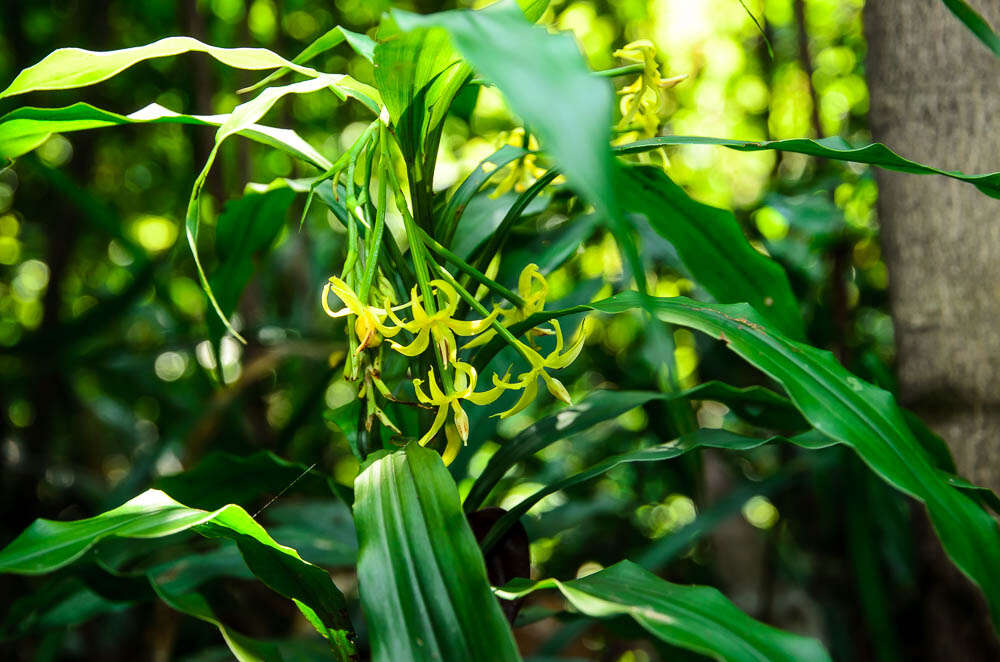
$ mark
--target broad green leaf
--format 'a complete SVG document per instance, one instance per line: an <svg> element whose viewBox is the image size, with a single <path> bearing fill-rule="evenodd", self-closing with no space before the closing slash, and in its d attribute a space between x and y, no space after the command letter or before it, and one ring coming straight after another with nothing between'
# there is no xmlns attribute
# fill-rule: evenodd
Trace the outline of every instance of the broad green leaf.
<svg viewBox="0 0 1000 662"><path fill-rule="evenodd" d="M668 240L695 281L709 292L715 300L724 303L747 302L789 336L804 339L804 329L798 304L785 273L781 266L752 247L744 235L732 212L700 203L692 199L659 168L649 167L619 168L619 192L624 210L645 216L654 230Z"/></svg>
<svg viewBox="0 0 1000 662"><path fill-rule="evenodd" d="M211 286L227 318L235 312L241 296L254 272L259 257L268 252L284 225L288 210L295 197L295 191L287 189L273 189L265 193L246 193L243 197L228 201L218 219L215 238L216 252L220 262L210 277ZM213 317L208 321L213 341L217 344L224 333L224 329L218 319Z"/></svg>
<svg viewBox="0 0 1000 662"><path fill-rule="evenodd" d="M923 502L945 550L959 568L984 591L995 624L1000 625L1000 532L994 519L978 504L978 499L951 486L946 473L939 471L914 435L891 394L852 375L835 360L832 354L787 338L746 304L713 304L697 302L684 297L651 298L629 291L602 301L534 316L523 324L537 325L545 319L594 309L611 314L643 306L664 321L695 329L725 341L729 348L781 384L793 402L815 429L832 439L851 447L876 474L899 490Z"/></svg>
<svg viewBox="0 0 1000 662"><path fill-rule="evenodd" d="M994 55L1000 57L1000 38L984 18L963 0L942 0L946 6Z"/></svg>
<svg viewBox="0 0 1000 662"><path fill-rule="evenodd" d="M517 216L521 219L537 214L545 210L552 199L547 195L533 196L526 206L522 206L522 202L518 194L511 192L495 198L483 192L471 199L466 206L458 225L452 248L459 257L469 259L489 241L514 208L518 209ZM584 219L580 219L582 225L588 225ZM505 261L501 261L501 269L506 266ZM590 227L592 232L595 223L591 222ZM506 282L511 283L516 282L516 278Z"/></svg>
<svg viewBox="0 0 1000 662"><path fill-rule="evenodd" d="M245 561L252 572L273 590L293 600L305 617L331 644L342 660L353 652L345 599L326 572L302 559L295 550L278 544L246 511L235 505L228 505L213 511L199 510L182 505L161 491L149 490L119 507L92 518L73 521L37 520L0 552L0 572L27 574L49 573L72 563L103 540L111 537L144 539L163 537L191 529L206 537L228 538L236 542Z"/></svg>
<svg viewBox="0 0 1000 662"><path fill-rule="evenodd" d="M52 134L130 124L148 124L175 123L208 126L222 126L228 119L230 115L186 115L174 112L154 103L128 115L121 115L100 109L84 103L77 103L70 106L59 108L46 108L24 107L14 110L0 118L0 158L11 159L21 156L44 143ZM237 132L242 136L284 151L323 170L328 169L331 164L327 159L293 131L255 124L251 124Z"/></svg>
<svg viewBox="0 0 1000 662"><path fill-rule="evenodd" d="M905 159L881 143L873 143L857 148L850 147L841 137L831 137L819 139L794 139L756 142L705 137L679 136L664 136L640 141L616 147L615 151L620 154L638 153L667 145L720 145L739 151L759 151L772 150L799 153L829 159L869 164L889 170L921 175L936 174L972 184L985 194L1000 199L1000 172L974 175L969 175L956 171L946 171Z"/></svg>
<svg viewBox="0 0 1000 662"><path fill-rule="evenodd" d="M358 574L362 605L371 635L373 662L407 662L415 660L520 660L513 637L488 583L483 558L460 506L457 488L437 453L412 443L401 451L383 455L366 468L356 480L354 513L359 539Z"/></svg>
<svg viewBox="0 0 1000 662"><path fill-rule="evenodd" d="M517 580L498 590L498 595L510 599L548 588L558 589L576 609L585 614L599 618L628 615L653 635L666 642L726 662L786 661L791 662L829 662L829 656L818 641L779 630L753 619L741 611L716 589L703 586L687 586L670 583L635 564L626 560L591 575L570 581L551 579L534 582Z"/></svg>
<svg viewBox="0 0 1000 662"><path fill-rule="evenodd" d="M258 48L222 48L208 45L190 37L178 36L165 38L147 45L111 51L98 52L75 48L64 48L54 51L36 64L21 71L11 84L0 95L0 99L33 91L68 89L87 86L103 81L138 63L149 59L176 55L192 51L206 53L220 62L231 67L248 70L276 69L284 67L309 76L317 75L316 71L293 63L266 49Z"/></svg>
<svg viewBox="0 0 1000 662"><path fill-rule="evenodd" d="M165 492L174 499L195 508L214 510L229 504L237 504L249 508L249 504L265 495L273 496L284 491L294 484L295 491L312 496L332 496L327 479L303 465L285 460L265 450L246 456L218 452L208 455L193 468L178 474L162 477L156 482L155 487Z"/></svg>
<svg viewBox="0 0 1000 662"><path fill-rule="evenodd" d="M645 280L632 235L619 209L614 183L615 164L610 148L613 95L609 82L593 75L570 33L550 34L547 30L528 21L517 3L506 0L481 10L456 10L421 16L400 11L393 13L401 28L407 30L437 26L447 30L455 47L483 75L502 91L511 107L538 138L543 150L552 156L572 187L611 224L640 288L644 290Z"/></svg>
<svg viewBox="0 0 1000 662"><path fill-rule="evenodd" d="M302 65L345 41L360 55L370 62L374 62L374 54L375 42L366 35L354 32L340 26L336 26L322 35L311 43L291 61L295 64ZM257 83L249 87L239 90L238 93L250 92L265 86L289 72L286 67L272 73Z"/></svg>
<svg viewBox="0 0 1000 662"><path fill-rule="evenodd" d="M566 408L533 424L505 443L490 459L486 467L473 484L464 502L465 512L471 512L480 508L488 495L507 471L517 463L553 443L604 422L613 420L620 415L650 401L664 398L661 394L652 392L608 391L601 390L592 393L575 405Z"/></svg>
<svg viewBox="0 0 1000 662"><path fill-rule="evenodd" d="M471 75L471 71L453 49L445 32L439 29L420 29L401 33L390 20L384 20L378 34L382 40L375 48L374 57L376 85L397 132L402 153L416 171L410 177L418 182L433 178L433 172L422 172L434 166L441 126L451 102Z"/></svg>

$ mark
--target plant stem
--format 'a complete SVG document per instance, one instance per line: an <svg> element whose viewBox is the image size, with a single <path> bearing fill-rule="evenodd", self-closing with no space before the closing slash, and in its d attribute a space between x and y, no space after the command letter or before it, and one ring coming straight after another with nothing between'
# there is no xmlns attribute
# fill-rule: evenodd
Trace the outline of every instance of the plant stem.
<svg viewBox="0 0 1000 662"><path fill-rule="evenodd" d="M525 305L524 299L516 293L490 278L463 260L451 251L429 236L426 232L422 232L422 238L426 246L440 257L451 263L461 271L480 284L488 288L519 308Z"/></svg>

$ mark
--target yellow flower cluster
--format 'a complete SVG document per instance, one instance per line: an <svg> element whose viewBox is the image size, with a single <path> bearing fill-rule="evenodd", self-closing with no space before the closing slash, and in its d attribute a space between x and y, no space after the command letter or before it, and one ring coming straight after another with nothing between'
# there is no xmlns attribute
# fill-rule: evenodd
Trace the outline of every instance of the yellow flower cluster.
<svg viewBox="0 0 1000 662"><path fill-rule="evenodd" d="M482 345L497 335L493 324L509 327L544 309L549 286L536 264L530 264L519 274L518 291L525 304L519 308L503 308L495 306L493 312L479 320L455 320L460 298L454 286L445 280L429 281L437 310L432 313L414 286L409 302L395 307L387 300L382 307L365 304L343 280L333 277L324 287L322 301L324 310L332 317L355 315L354 331L360 342L358 350L379 347L383 338L393 338L403 329L414 336L409 345L390 340L390 348L406 356L416 356L433 346L445 369L450 368L450 389L439 381L434 369L430 369L427 379L413 379L412 384L417 400L421 405L438 409L432 424L418 442L424 446L445 426L450 409L455 426L446 428L449 445L444 457L453 458L458 449L450 447L469 438L469 421L460 401L483 405L492 403L506 391L521 390L521 396L511 408L493 415L505 418L521 412L536 399L540 379L552 395L567 404L572 402L566 387L547 371L568 367L581 352L586 334L586 324L582 325L576 339L566 348L560 324L551 320L552 330L532 329L533 334L555 334L555 349L545 357L535 348L515 339L512 344L528 363L528 369L511 381L510 370L502 377L492 374L492 389L476 392L478 376L473 366L458 359L457 336L476 336L464 348ZM344 304L342 308L334 311L329 302L331 292ZM375 377L381 393L391 398L391 392ZM409 320L402 319L396 311L410 309Z"/></svg>
<svg viewBox="0 0 1000 662"><path fill-rule="evenodd" d="M619 137L617 142L620 144L657 136L661 122L660 116L665 106L666 99L664 91L685 79L685 75L665 79L661 77L655 46L649 40L638 40L628 44L623 48L614 52L615 56L627 61L643 65L643 71L632 83L619 90L621 119L615 128L626 133ZM665 153L660 155L665 159Z"/></svg>
<svg viewBox="0 0 1000 662"><path fill-rule="evenodd" d="M501 180L491 194L492 198L497 198L512 190L518 193L525 191L531 184L545 173L545 169L538 165L536 155L532 153L519 158L506 167L507 173ZM539 144L533 134L525 141L525 132L523 128L519 127L501 136L501 146L506 145L521 147L534 153L539 150Z"/></svg>

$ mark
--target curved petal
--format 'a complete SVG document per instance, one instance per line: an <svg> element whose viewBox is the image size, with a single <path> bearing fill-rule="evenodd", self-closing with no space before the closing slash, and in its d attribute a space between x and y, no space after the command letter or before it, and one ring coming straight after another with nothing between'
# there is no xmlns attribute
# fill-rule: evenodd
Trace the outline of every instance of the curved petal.
<svg viewBox="0 0 1000 662"><path fill-rule="evenodd" d="M504 419L514 415L522 411L526 408L536 399L538 391L537 378L537 373L533 371L528 374L527 380L520 382L524 387L524 391L519 399L512 408L499 414L500 419Z"/></svg>
<svg viewBox="0 0 1000 662"><path fill-rule="evenodd" d="M458 433L454 425L446 425L445 428L447 443L446 447L442 454L442 460L446 467L452 463L463 446L463 442Z"/></svg>
<svg viewBox="0 0 1000 662"><path fill-rule="evenodd" d="M430 428L425 435L417 442L422 446L426 445L442 427L446 419L448 409L446 405L441 405L438 409L438 411Z"/></svg>
<svg viewBox="0 0 1000 662"><path fill-rule="evenodd" d="M429 334L428 330L424 328L418 332L413 342L405 346L393 341L391 345L392 349L406 356L416 356L426 350L429 340Z"/></svg>
<svg viewBox="0 0 1000 662"><path fill-rule="evenodd" d="M434 368L432 366L429 371L429 388L431 395L431 401L435 404L442 406L444 406L448 403L449 399L443 392L439 386L434 372Z"/></svg>
<svg viewBox="0 0 1000 662"><path fill-rule="evenodd" d="M425 394L422 389L423 379L413 379L412 382L413 386L418 402L425 404L431 404L433 403L432 399Z"/></svg>
<svg viewBox="0 0 1000 662"><path fill-rule="evenodd" d="M500 312L498 309L494 308L493 312L483 319L467 321L450 319L446 323L453 331L459 335L466 336L477 334L487 329L498 316Z"/></svg>
<svg viewBox="0 0 1000 662"><path fill-rule="evenodd" d="M348 315L352 312L348 306L335 311L330 307L328 299L331 289L331 285L328 281L324 286L321 299L322 306L326 314L333 318L342 317Z"/></svg>
<svg viewBox="0 0 1000 662"><path fill-rule="evenodd" d="M452 285L446 281L439 279L435 279L428 282L434 287L445 295L447 302L442 310L438 312L445 312L445 317L450 317L456 312L459 302L459 297L456 291Z"/></svg>

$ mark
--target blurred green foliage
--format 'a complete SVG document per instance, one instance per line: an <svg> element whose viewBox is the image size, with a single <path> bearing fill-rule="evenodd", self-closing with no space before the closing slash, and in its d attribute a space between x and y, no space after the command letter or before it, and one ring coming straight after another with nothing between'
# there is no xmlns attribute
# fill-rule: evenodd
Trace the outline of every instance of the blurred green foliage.
<svg viewBox="0 0 1000 662"><path fill-rule="evenodd" d="M250 343L208 341L210 316L179 227L192 180L212 144L210 129L169 125L57 136L0 176L0 546L37 517L80 518L121 503L158 479L191 467L212 450L242 454L263 448L351 483L358 467L335 413L355 398L342 376L343 332L318 306L319 290L343 254L342 227L316 206L301 228L289 217L273 243L250 257L256 274L238 305L237 324ZM825 639L835 659L871 659L871 650L894 652L891 623L916 599L905 504L835 448L802 456L786 448L767 446L733 456L687 456L669 464L618 466L599 479L544 498L527 517L535 570L544 576L574 577L624 557L645 559L673 580L728 585L737 604L761 619ZM659 49L663 74L690 76L668 93L666 132L753 140L839 135L854 143L867 139L861 0L758 0L745 3L762 24L774 56L738 0L555 0L547 18L556 28L572 30L594 69L617 67L612 51L635 39L650 39ZM670 149L668 173L700 201L734 209L754 245L785 265L804 309L812 344L832 349L857 374L891 389L892 329L886 310L887 271L880 256L874 207L877 191L869 169L773 152L744 153L694 144ZM370 34L388 0L205 0L7 3L0 12L0 76L4 81L63 44L101 50L144 44L167 35L189 34L219 46L263 45L289 57L335 24ZM85 92L82 100L118 112L129 113L153 101L181 113L226 113L241 100L233 91L256 80L190 55L150 62ZM158 632L173 632L167 649L178 659L213 659L198 650L218 644L209 626L166 615L148 603L8 649L6 659L122 659ZM548 447L504 477L494 505L509 507L544 484L658 434L645 410L636 408L612 422ZM641 383L651 342L637 316L619 315L593 331L584 356L564 380L574 397L606 384L626 389ZM438 190L454 186L500 143L515 125L498 92L485 86L469 104L475 112L448 117L434 184ZM212 265L215 222L245 184L305 173L289 157L244 141L229 141L207 186L200 244ZM666 659L677 651L611 643L640 636L629 622L585 629L571 617L549 629L529 628L523 639L542 655L566 650L621 662ZM294 126L329 158L346 149L366 126L357 105L332 105L318 94L289 98L265 118L271 125ZM599 231L580 246L572 260L549 276L551 301L585 301L626 276L612 236ZM672 334L679 379L686 386L725 374L732 383L756 383L759 375L685 329ZM552 408L547 401L499 424L473 418L471 444L451 468L464 493L498 447ZM688 293L694 288L670 247L652 233L642 235L652 291L660 297ZM867 505L850 525L877 550L874 565L894 568L868 590L859 579L868 559L840 535L848 512L844 494ZM757 551L756 586L734 580L716 560L730 558L726 540ZM344 47L321 56L320 68L372 82L371 64ZM705 400L696 413L703 427L738 425L726 406ZM79 92L46 92L30 97L31 105L62 106L81 99ZM856 604L879 604L867 590L894 596L881 613L858 618ZM2 575L0 596L24 595L34 583ZM744 521L731 538L707 534L701 523ZM417 0L392 4L427 12L453 4ZM242 583L235 592L244 607L264 599ZM509 256L524 248L534 234L511 239ZM562 218L541 216L537 229L557 228ZM265 636L284 634L248 619ZM263 519L289 517L276 505ZM274 490L243 506L264 505Z"/></svg>

